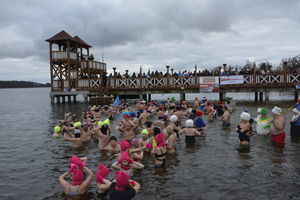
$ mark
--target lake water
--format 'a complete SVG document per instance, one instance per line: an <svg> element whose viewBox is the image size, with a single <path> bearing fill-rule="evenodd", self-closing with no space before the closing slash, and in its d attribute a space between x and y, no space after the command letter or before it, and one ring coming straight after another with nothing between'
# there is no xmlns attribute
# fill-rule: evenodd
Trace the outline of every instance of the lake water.
<svg viewBox="0 0 300 200"><path fill-rule="evenodd" d="M232 127L228 130L221 129L221 122L207 123L207 137L203 140L198 140L195 148L187 148L184 144L184 137L177 143L177 156L167 157L167 169L162 171L154 170L152 158L148 155L143 161L145 169L134 174L134 179L141 183L142 190L135 198L144 200L151 199L170 199L174 200L191 199L257 199L261 200L268 199L300 199L300 142L289 138L289 121L291 117L291 112L284 115L287 121L286 130L288 132L284 148L271 145L268 138L257 136L251 137L251 146L250 151L240 149L238 143L238 136L235 130L235 125L240 121L239 116L241 111L246 108L251 114L255 116L258 105L251 102L239 103L232 115ZM115 161L105 154L97 152L97 142L91 142L79 150L73 150L67 142L53 139L51 135L54 126L58 120L63 118L64 113L71 112L79 114L86 109L88 105L83 103L56 105L51 105L49 95L49 88L35 88L31 89L0 89L0 154L0 200L13 200L17 199L28 200L45 199L43 200L65 199L57 177L68 169L67 159L70 155L87 156L89 160L87 166L95 172L99 162L109 165ZM94 194L96 184L94 179L88 193L81 199L102 199ZM271 109L275 104L286 110L293 104L285 102L273 102L263 105ZM229 94L234 97L248 100L249 96L242 94ZM292 96L285 95L284 100L293 100ZM118 131L113 130L113 135L120 137ZM282 96L275 94L276 99L280 100ZM193 99L195 95L187 95L187 98ZM111 126L116 127L117 120ZM162 96L152 96L158 98Z"/></svg>

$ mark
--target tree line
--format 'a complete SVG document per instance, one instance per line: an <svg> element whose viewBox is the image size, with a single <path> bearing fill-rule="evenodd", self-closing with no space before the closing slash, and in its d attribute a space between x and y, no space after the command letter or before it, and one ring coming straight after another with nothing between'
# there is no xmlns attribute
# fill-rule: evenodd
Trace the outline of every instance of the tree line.
<svg viewBox="0 0 300 200"><path fill-rule="evenodd" d="M28 81L0 81L0 88L24 88L41 87L49 87L51 86L50 83L46 83L46 84L34 82Z"/></svg>

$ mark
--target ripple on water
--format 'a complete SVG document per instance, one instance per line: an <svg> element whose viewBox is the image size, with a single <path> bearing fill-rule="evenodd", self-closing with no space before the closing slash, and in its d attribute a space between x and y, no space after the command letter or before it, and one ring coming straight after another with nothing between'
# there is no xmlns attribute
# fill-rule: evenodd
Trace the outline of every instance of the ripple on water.
<svg viewBox="0 0 300 200"><path fill-rule="evenodd" d="M154 170L152 157L147 155L143 161L145 169L136 172L132 178L141 183L142 189L136 199L146 200L151 199L173 200L192 199L207 199L211 200L218 199L257 199L261 200L268 199L300 199L300 156L300 140L296 139L291 140L288 134L286 140L286 145L282 147L270 145L269 138L265 136L253 135L249 151L242 151L238 144L238 136L235 131L234 124L238 124L240 112L246 107L238 106L232 116L232 127L228 129L223 129L220 122L207 123L206 132L208 136L204 139L197 138L197 144L193 147L186 147L183 136L178 142L176 156L167 156L167 170ZM95 172L99 162L103 163L108 166L114 162L114 158L97 150L97 142L92 142L77 150L71 148L69 142L53 140L51 133L58 119L62 118L64 113L72 111L80 115L81 111L85 110L87 105L82 103L51 106L49 102L49 90L38 90L31 89L22 93L24 106L12 106L20 104L20 100L12 91L4 95L9 97L1 100L2 105L1 109L0 122L2 140L0 140L0 178L0 199L37 199L50 200L65 199L57 179L59 175L68 169L68 163L66 159L73 154L89 157L87 166ZM108 199L95 196L95 181L93 180L90 191L80 199ZM255 115L257 107L249 103L247 107L250 113ZM113 134L120 138L118 132L113 129ZM113 170L107 178L113 179ZM116 121L112 123L113 128L117 125ZM0 90L0 99L4 92ZM264 105L269 108L273 105ZM287 119L291 118L288 113ZM203 117L206 123L206 116ZM289 125L286 130L288 132Z"/></svg>

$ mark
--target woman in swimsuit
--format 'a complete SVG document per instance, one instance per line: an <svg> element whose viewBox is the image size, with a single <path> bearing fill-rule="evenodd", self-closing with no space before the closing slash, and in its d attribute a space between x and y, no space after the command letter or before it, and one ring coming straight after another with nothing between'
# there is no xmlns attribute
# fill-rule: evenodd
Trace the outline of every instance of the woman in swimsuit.
<svg viewBox="0 0 300 200"><path fill-rule="evenodd" d="M166 134L165 133L166 137L166 145L167 153L170 154L175 154L176 152L176 147L175 149L177 138L176 133L174 133L174 129L172 125L168 125L166 129L165 128Z"/></svg>
<svg viewBox="0 0 300 200"><path fill-rule="evenodd" d="M165 143L164 134L162 133L158 134L157 134L154 139L156 143L156 147L153 147L151 154L154 155L155 161L154 166L155 164L155 168L165 168L166 158L166 151L167 151Z"/></svg>
<svg viewBox="0 0 300 200"><path fill-rule="evenodd" d="M140 169L144 168L144 165L140 163L133 161L129 156L127 152L121 152L121 156L119 160L116 162L112 164L112 168L114 168L116 170L123 171L127 172L131 177L132 174L132 169Z"/></svg>
<svg viewBox="0 0 300 200"><path fill-rule="evenodd" d="M59 181L64 190L64 193L69 196L78 196L84 194L87 190L87 189L91 182L93 177L93 173L89 168L85 167L80 158L76 157L76 156L72 157L73 160L72 163L70 158L71 167L70 170L59 176ZM65 180L65 177L70 174L73 176L71 178L72 182L70 183ZM83 171L85 171L87 175L87 179L83 180Z"/></svg>
<svg viewBox="0 0 300 200"><path fill-rule="evenodd" d="M244 112L242 113L241 113L240 117L242 120L238 126L237 127L237 133L239 134L240 144L243 145L249 145L250 143L250 137L252 130L252 128L249 122L249 121L251 117L249 113Z"/></svg>
<svg viewBox="0 0 300 200"><path fill-rule="evenodd" d="M97 181L96 189L96 193L99 194L104 194L107 190L108 192L109 186L110 188L111 183L110 181L105 179L105 178L108 174L109 173L109 169L102 164L98 164L98 170L96 174L96 183Z"/></svg>

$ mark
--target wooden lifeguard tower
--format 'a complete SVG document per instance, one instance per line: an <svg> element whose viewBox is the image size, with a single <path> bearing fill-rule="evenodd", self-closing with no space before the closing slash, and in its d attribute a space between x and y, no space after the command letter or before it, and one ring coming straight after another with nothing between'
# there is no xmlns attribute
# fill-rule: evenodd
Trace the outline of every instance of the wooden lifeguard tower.
<svg viewBox="0 0 300 200"><path fill-rule="evenodd" d="M52 37L46 40L49 44L51 90L50 96L53 103L55 98L59 104L60 98L62 98L62 102L65 102L65 98L67 95L69 103L71 100L72 95L75 102L77 94L83 94L85 102L87 102L89 96L95 96L103 93L106 85L106 64L102 62L94 61L94 58L90 51L91 46L77 36L73 37L63 30Z"/></svg>

